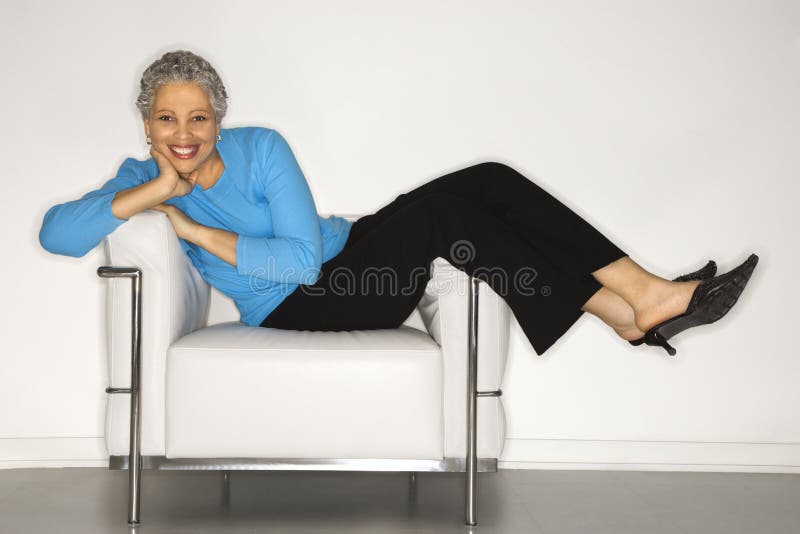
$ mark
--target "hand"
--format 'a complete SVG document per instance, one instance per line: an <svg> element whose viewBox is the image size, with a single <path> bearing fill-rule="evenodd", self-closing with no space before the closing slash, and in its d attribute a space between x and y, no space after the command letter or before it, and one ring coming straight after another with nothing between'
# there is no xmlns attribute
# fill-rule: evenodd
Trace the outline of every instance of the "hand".
<svg viewBox="0 0 800 534"><path fill-rule="evenodd" d="M193 241L196 232L200 225L176 207L171 205L161 203L152 207L152 209L166 213L170 221L178 236L187 241Z"/></svg>
<svg viewBox="0 0 800 534"><path fill-rule="evenodd" d="M150 153L158 165L159 171L159 175L155 180L163 182L168 195L167 200L171 198L183 196L190 193L195 185L199 174L196 169L192 171L186 179L180 177L177 171L166 156L153 146L151 146Z"/></svg>

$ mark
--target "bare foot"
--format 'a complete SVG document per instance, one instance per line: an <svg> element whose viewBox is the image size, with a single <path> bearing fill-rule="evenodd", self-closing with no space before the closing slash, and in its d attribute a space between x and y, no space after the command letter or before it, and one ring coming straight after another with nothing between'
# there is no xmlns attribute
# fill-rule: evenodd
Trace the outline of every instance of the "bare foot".
<svg viewBox="0 0 800 534"><path fill-rule="evenodd" d="M702 282L698 280L693 280L682 282L666 281L652 286L648 293L634 310L635 314L635 325L640 331L645 332L655 325L673 317L683 314L686 310L696 287Z"/></svg>

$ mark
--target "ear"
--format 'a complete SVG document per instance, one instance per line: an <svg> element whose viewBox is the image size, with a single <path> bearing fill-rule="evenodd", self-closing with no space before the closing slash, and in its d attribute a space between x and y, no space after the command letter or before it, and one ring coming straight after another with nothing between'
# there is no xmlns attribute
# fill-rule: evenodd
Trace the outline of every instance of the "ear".
<svg viewBox="0 0 800 534"><path fill-rule="evenodd" d="M146 136L150 137L149 128L149 121L143 119L144 128L145 130Z"/></svg>

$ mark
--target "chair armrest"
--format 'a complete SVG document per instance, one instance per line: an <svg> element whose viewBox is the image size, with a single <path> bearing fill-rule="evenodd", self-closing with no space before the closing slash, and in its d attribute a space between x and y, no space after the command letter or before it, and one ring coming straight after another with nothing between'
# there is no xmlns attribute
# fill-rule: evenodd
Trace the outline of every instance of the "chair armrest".
<svg viewBox="0 0 800 534"><path fill-rule="evenodd" d="M463 457L466 453L466 409L468 350L468 313L470 276L438 256L433 262L432 277L418 306L423 321L429 333L442 348L444 391L444 451L446 457ZM477 391L492 391L501 389L507 358L510 327L510 307L486 282L478 281L478 356ZM478 397L478 422L477 451L479 457L497 458L502 452L505 434L505 417L501 397Z"/></svg>
<svg viewBox="0 0 800 534"><path fill-rule="evenodd" d="M164 397L166 357L167 349L174 341L206 325L208 316L210 289L185 252L166 214L153 210L147 210L136 214L103 239L107 266L139 268L142 272L141 338L142 446L142 454L164 454ZM109 364L109 386L119 388L130 387L131 375L131 281L123 278L108 278L106 324ZM110 450L128 449L128 428L106 428L106 440ZM111 409L126 409L129 404L128 394L113 395Z"/></svg>

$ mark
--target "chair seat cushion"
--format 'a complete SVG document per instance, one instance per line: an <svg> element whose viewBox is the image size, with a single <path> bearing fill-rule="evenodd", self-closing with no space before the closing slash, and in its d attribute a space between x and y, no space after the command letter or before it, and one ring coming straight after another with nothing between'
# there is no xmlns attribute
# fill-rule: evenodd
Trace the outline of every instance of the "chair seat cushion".
<svg viewBox="0 0 800 534"><path fill-rule="evenodd" d="M172 343L167 351L166 376L166 457L171 458L380 458L439 459L443 457L442 351L428 333L406 325L396 329L331 332L284 330L247 326L237 321L217 324L193 332Z"/></svg>

